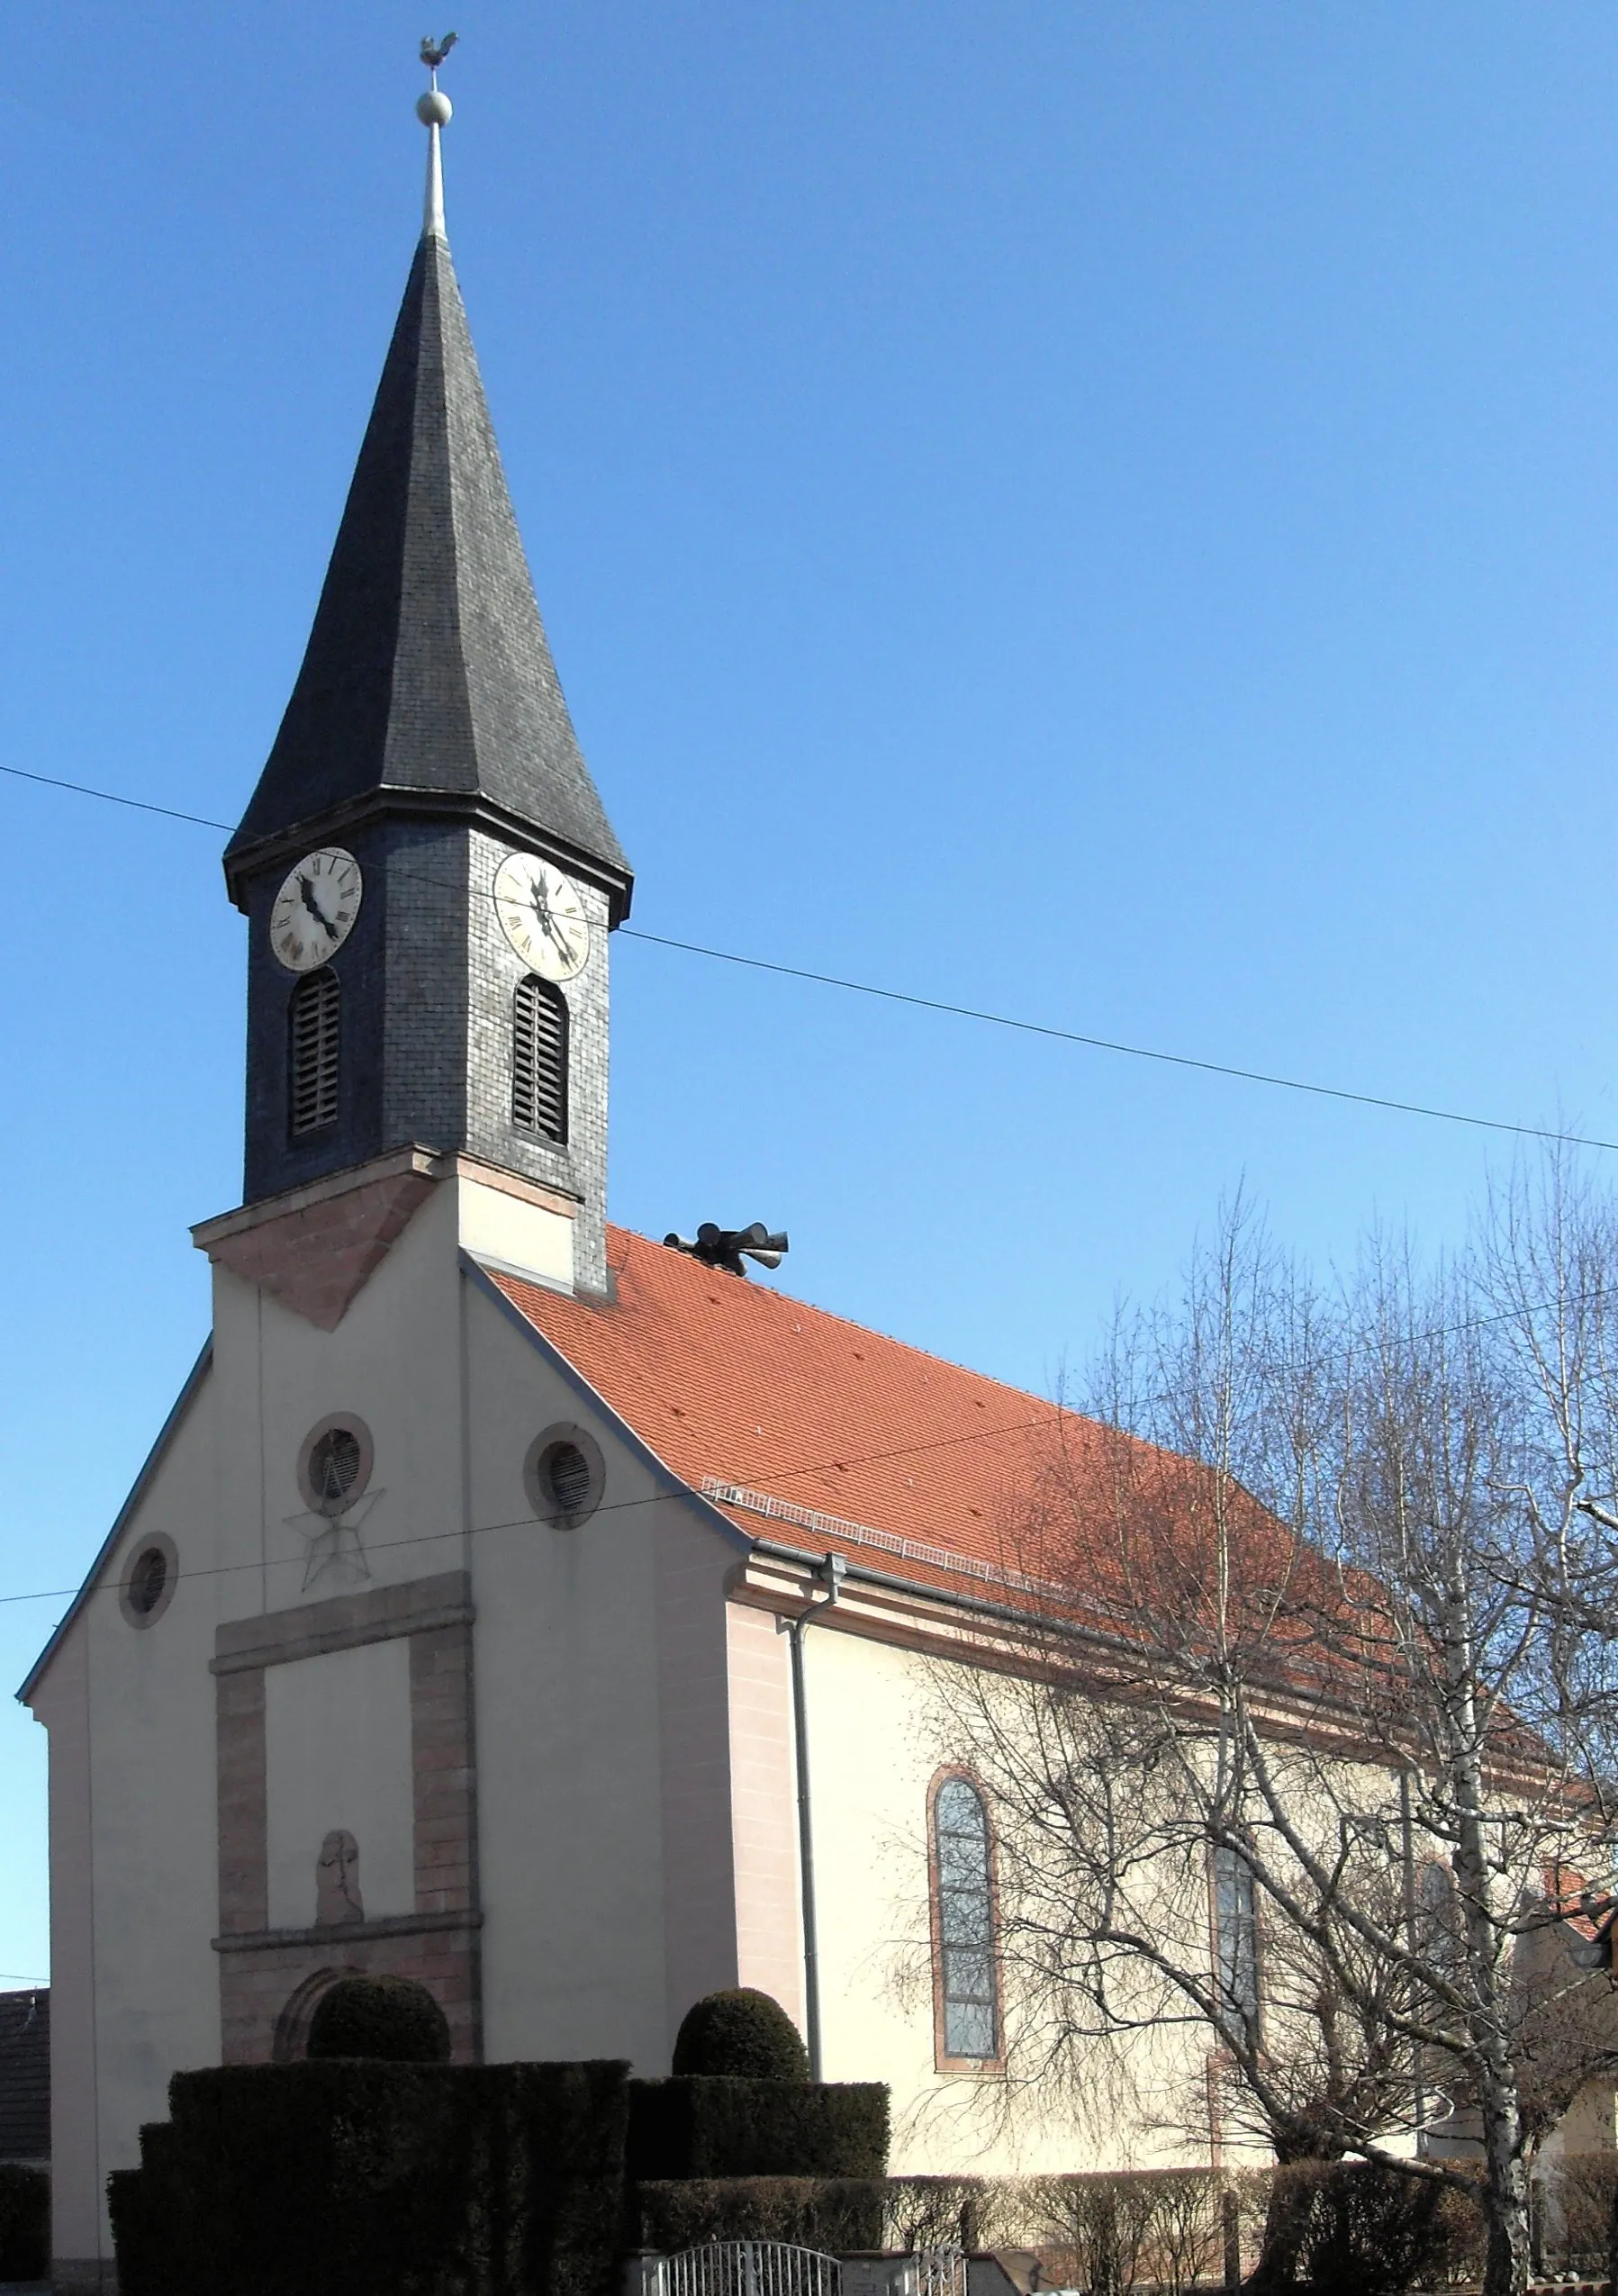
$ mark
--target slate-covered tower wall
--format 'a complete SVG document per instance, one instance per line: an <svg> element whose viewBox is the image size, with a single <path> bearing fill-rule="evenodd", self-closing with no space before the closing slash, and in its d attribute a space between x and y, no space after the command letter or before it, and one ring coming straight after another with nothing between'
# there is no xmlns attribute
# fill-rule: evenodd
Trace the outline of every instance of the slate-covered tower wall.
<svg viewBox="0 0 1618 2296"><path fill-rule="evenodd" d="M575 1271L587 1288L604 1287L610 930L627 915L633 881L577 743L534 595L445 238L430 222L417 251L301 669L271 755L224 860L232 897L249 919L246 1200L262 1199L409 1144L473 1154L576 1197ZM512 1116L513 997L527 969L501 931L492 891L499 863L512 852L538 853L578 888L592 926L589 963L562 989L569 1011L569 1109L565 1145L517 1127ZM360 863L365 887L357 922L330 963L340 989L342 1047L336 1120L295 1138L290 1127L289 1004L298 983L271 947L269 915L289 867L320 845L341 845Z"/></svg>

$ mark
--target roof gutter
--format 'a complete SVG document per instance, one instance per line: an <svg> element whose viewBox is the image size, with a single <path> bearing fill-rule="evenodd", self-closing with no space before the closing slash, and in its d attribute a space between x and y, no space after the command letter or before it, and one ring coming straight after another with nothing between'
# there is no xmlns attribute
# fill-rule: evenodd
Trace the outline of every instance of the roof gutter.
<svg viewBox="0 0 1618 2296"><path fill-rule="evenodd" d="M906 1596L1024 1629L1035 1629L1047 1637L1053 1633L1053 1622L1049 1614L911 1580L851 1559L846 1562L846 1578ZM1091 1627L1075 1626L1058 1630L1069 1644L1130 1659L1138 1664L1143 1656L1141 1645L1125 1637ZM824 1557L769 1540L754 1541L753 1550L760 1555L818 1571L824 1566ZM1294 1718L1294 1727L1306 1727L1312 1713L1353 1715L1352 1705L1321 1692L1309 1708ZM1299 1700L1297 1690L1286 1685L1253 1685L1276 1699Z"/></svg>

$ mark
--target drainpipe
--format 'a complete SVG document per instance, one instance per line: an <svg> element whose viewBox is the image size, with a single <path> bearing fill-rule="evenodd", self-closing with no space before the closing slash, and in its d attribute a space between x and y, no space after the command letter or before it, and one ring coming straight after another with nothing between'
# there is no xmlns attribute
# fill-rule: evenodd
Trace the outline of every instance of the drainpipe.
<svg viewBox="0 0 1618 2296"><path fill-rule="evenodd" d="M1406 1947L1414 1955L1418 1949L1418 1887L1415 1854L1411 1773L1407 1767L1401 1769L1399 1780L1403 1875ZM1417 2158L1426 2158L1431 2146L1427 2126L1427 2101L1422 2060L1418 2047L1415 2062L1416 2076L1414 2097Z"/></svg>
<svg viewBox="0 0 1618 2296"><path fill-rule="evenodd" d="M811 2081L819 2082L823 2078L810 1792L802 1635L812 1622L836 1604L847 1566L842 1557L827 1552L812 1573L823 1591L818 1598L795 1618L778 1622L778 1630L787 1632L790 1643L797 1781L806 2034Z"/></svg>

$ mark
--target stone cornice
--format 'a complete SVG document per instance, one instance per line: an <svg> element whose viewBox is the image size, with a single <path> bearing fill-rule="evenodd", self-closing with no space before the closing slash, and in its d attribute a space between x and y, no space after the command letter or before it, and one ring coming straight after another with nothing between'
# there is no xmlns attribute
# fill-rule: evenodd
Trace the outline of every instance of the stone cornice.
<svg viewBox="0 0 1618 2296"><path fill-rule="evenodd" d="M434 1912L421 1912L299 1929L273 1929L217 1936L210 1941L215 1953L229 1954L313 1946L330 1948L342 1943L436 1932L482 1929L483 1916L479 1911L466 1910Z"/></svg>
<svg viewBox="0 0 1618 2296"><path fill-rule="evenodd" d="M226 884L233 904L246 912L246 880L261 871L289 863L317 845L330 842L376 818L462 820L525 851L537 852L567 872L597 886L608 898L610 930L626 920L629 913L634 881L628 871L617 871L574 844L480 793L384 784L226 854Z"/></svg>
<svg viewBox="0 0 1618 2296"><path fill-rule="evenodd" d="M215 1630L216 1653L209 1667L215 1675L230 1674L472 1622L474 1616L469 1573L456 1570L388 1586L375 1587L225 1623Z"/></svg>

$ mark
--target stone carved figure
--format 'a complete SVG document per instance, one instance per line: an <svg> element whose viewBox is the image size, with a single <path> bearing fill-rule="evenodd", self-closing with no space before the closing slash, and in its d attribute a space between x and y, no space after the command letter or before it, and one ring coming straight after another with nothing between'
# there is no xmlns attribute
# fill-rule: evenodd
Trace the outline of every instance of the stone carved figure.
<svg viewBox="0 0 1618 2296"><path fill-rule="evenodd" d="M317 1894L316 1926L333 1926L364 1921L365 1917L358 1876L358 1850L355 1837L344 1829L330 1831L322 1841L316 1868Z"/></svg>

